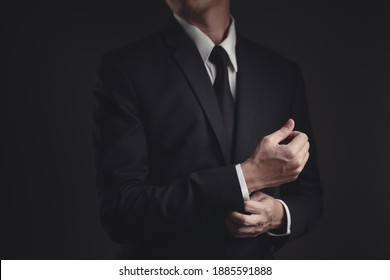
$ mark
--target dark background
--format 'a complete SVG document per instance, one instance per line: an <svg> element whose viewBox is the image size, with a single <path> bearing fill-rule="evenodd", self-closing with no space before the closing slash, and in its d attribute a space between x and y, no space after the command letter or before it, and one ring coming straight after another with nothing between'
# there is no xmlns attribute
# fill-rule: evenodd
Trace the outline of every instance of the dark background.
<svg viewBox="0 0 390 280"><path fill-rule="evenodd" d="M117 247L108 238L99 223L97 197L94 184L94 170L90 138L91 90L99 55L124 44L139 39L162 27L170 14L163 1L128 0L121 1L12 1L2 10L0 46L5 73L1 93L3 109L1 133L2 188L1 219L1 259L111 259ZM301 65L307 82L308 96L319 155L319 163L325 189L325 212L320 222L309 235L286 246L277 254L277 258L308 259L390 259L390 167L389 163L390 93L390 3L384 0L355 1L351 0L273 0L233 1L233 14L242 33L296 61Z"/></svg>

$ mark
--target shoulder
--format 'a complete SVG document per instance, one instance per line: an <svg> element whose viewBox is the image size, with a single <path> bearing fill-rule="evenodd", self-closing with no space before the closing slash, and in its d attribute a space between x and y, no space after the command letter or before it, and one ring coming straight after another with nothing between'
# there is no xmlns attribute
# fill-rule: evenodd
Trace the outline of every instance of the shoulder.
<svg viewBox="0 0 390 280"><path fill-rule="evenodd" d="M154 33L137 41L133 42L109 51L101 56L102 62L107 61L119 64L123 66L130 65L138 66L153 60L156 56L161 56L161 52L164 51L162 35L162 31L158 31Z"/></svg>

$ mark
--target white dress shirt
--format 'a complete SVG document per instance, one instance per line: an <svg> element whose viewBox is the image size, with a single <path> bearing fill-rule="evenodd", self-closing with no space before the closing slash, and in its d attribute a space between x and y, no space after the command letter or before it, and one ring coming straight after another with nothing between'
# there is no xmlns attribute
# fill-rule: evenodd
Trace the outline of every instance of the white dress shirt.
<svg viewBox="0 0 390 280"><path fill-rule="evenodd" d="M209 61L209 57L215 45L213 41L202 31L197 27L190 24L176 14L173 14L175 18L195 44L199 52L209 76L212 83L214 83L216 76L216 68L214 64ZM232 20L226 37L219 45L227 52L229 58L228 71L229 81L230 87L234 100L236 100L236 75L238 71L238 67L235 50L237 38L236 37L236 32L234 19L231 17ZM244 200L249 200L249 193L240 163L235 166L242 194ZM287 219L287 225L286 232L282 234L275 234L268 232L268 234L275 236L283 236L291 233L291 216L287 205L283 201L279 200L282 204L285 210Z"/></svg>

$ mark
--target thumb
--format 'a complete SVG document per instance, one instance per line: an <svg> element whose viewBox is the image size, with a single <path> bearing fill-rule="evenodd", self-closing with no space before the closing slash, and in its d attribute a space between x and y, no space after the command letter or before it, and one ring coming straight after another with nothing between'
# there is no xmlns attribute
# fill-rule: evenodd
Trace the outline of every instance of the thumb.
<svg viewBox="0 0 390 280"><path fill-rule="evenodd" d="M294 128L295 124L293 119L288 119L288 120L283 127L271 134L270 137L271 137L278 143L287 138L292 132Z"/></svg>
<svg viewBox="0 0 390 280"><path fill-rule="evenodd" d="M256 192L252 192L250 196L250 200L260 201L266 199L264 198L268 197L268 195L260 191L254 191Z"/></svg>

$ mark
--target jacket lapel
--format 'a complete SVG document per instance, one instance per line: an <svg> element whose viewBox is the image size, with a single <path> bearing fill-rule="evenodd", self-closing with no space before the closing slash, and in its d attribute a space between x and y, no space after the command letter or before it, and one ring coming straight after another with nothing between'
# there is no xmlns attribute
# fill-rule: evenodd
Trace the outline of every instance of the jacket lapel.
<svg viewBox="0 0 390 280"><path fill-rule="evenodd" d="M249 42L237 35L237 41L236 52L238 64L237 83L237 101L234 161L238 163L245 161L251 154L262 137L271 132L273 125L278 120L270 117L270 108L275 104L273 94L271 94L275 87L271 69L269 66L269 58L261 50L258 46L254 47L251 42Z"/></svg>
<svg viewBox="0 0 390 280"><path fill-rule="evenodd" d="M236 123L234 158L235 162L243 162L248 156L248 147L250 138L252 133L258 100L259 93L257 90L257 85L259 76L256 72L257 68L252 67L252 62L253 58L250 51L238 37L236 49L236 53L238 65L237 82L237 100Z"/></svg>
<svg viewBox="0 0 390 280"><path fill-rule="evenodd" d="M202 108L214 132L217 139L226 163L231 163L231 157L229 152L229 148L221 114L220 114L217 100L209 77L199 53L192 41L185 33L176 21L174 19L166 29L165 36L167 43L176 48L175 49L173 55L177 63L186 77Z"/></svg>

